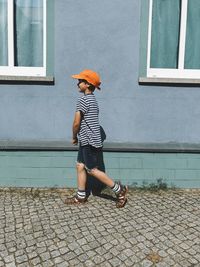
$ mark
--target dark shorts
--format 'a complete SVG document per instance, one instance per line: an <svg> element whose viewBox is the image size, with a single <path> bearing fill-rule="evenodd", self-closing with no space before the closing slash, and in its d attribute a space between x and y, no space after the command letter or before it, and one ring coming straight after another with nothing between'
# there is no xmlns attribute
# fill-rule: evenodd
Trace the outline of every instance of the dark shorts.
<svg viewBox="0 0 200 267"><path fill-rule="evenodd" d="M99 168L100 163L101 164L103 157L103 155L102 148L96 148L89 145L85 145L87 146L79 146L79 149L77 158L77 162L85 164L85 168L88 170L90 170L94 168Z"/></svg>

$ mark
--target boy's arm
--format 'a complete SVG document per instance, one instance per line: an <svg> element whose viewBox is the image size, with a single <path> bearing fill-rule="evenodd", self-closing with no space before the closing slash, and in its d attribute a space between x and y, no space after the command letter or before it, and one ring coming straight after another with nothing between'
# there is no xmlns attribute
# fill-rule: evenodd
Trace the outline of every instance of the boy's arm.
<svg viewBox="0 0 200 267"><path fill-rule="evenodd" d="M75 113L73 125L72 130L73 133L72 144L76 145L78 144L78 140L77 135L80 129L81 120L82 118L81 113L80 111L76 111Z"/></svg>

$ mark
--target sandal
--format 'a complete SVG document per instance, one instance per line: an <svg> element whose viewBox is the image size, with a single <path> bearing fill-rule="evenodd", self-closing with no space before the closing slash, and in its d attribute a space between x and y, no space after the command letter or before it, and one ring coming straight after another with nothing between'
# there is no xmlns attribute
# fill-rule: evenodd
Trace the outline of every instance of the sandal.
<svg viewBox="0 0 200 267"><path fill-rule="evenodd" d="M76 196L73 197L64 199L66 200L63 202L68 205L76 205L85 204L87 202L87 198L82 198L84 199L79 198Z"/></svg>
<svg viewBox="0 0 200 267"><path fill-rule="evenodd" d="M121 190L117 195L116 207L119 208L121 208L125 206L127 202L127 197L126 195L128 191L128 187L126 186L119 185L121 186Z"/></svg>

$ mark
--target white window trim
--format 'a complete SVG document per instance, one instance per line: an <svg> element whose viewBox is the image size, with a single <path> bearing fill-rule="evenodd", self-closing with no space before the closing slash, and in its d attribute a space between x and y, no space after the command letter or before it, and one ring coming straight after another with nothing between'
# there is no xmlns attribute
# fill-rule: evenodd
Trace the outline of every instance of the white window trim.
<svg viewBox="0 0 200 267"><path fill-rule="evenodd" d="M14 28L13 23L13 19L14 11L13 13L14 7L14 1L12 0L8 0L8 66L0 66L0 75L13 76L32 76L45 77L46 75L46 45L47 41L46 39L47 27L46 23L47 19L46 8L46 0L43 0L43 67L28 67L14 66L14 33L13 35Z"/></svg>
<svg viewBox="0 0 200 267"><path fill-rule="evenodd" d="M13 67L14 65L14 33L13 35L14 29L14 25L13 21L14 15L14 5L13 0L8 0L8 7L7 5L8 13L8 66Z"/></svg>
<svg viewBox="0 0 200 267"><path fill-rule="evenodd" d="M185 78L196 79L200 77L200 70L194 69L184 69L184 64L185 46L186 36L187 16L187 10L188 0L182 0L181 18L180 29L179 50L179 56L178 69L158 68L150 68L150 63L151 43L152 21L152 16L153 0L150 0L149 11L149 19L148 36L147 67L147 77L154 78Z"/></svg>

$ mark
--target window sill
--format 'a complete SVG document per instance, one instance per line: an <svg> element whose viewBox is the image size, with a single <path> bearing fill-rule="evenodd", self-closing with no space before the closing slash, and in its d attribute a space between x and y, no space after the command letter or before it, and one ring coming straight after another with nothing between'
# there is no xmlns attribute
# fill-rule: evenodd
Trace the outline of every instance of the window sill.
<svg viewBox="0 0 200 267"><path fill-rule="evenodd" d="M139 79L138 81L140 85L159 85L176 86L199 86L200 84L200 79L196 79L180 78L159 78L151 77L153 78L147 77L139 77Z"/></svg>
<svg viewBox="0 0 200 267"><path fill-rule="evenodd" d="M38 77L40 76L4 76L0 75L0 84L45 84L54 85L54 77L52 76Z"/></svg>

